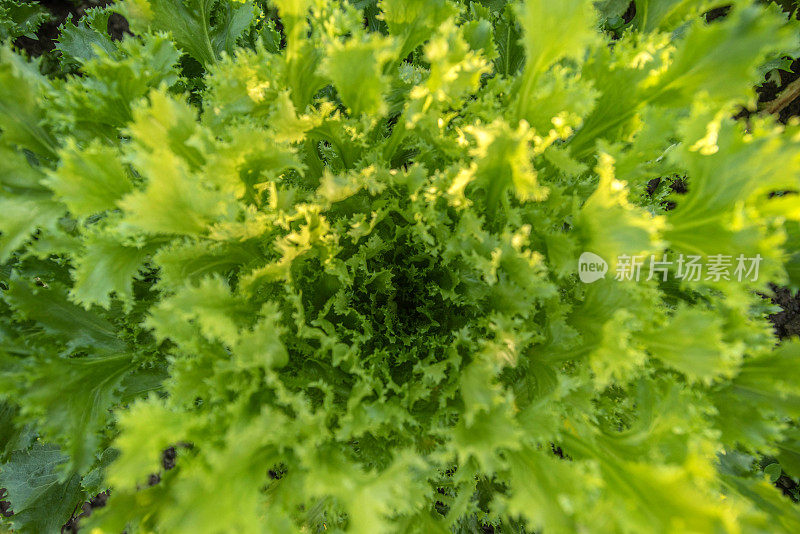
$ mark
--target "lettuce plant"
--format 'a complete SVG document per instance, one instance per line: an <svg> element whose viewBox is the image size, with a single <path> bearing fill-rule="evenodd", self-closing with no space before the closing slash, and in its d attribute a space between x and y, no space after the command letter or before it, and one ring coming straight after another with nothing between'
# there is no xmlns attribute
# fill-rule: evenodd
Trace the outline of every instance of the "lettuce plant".
<svg viewBox="0 0 800 534"><path fill-rule="evenodd" d="M57 48L62 70L48 75L7 42L0 50L0 487L12 532L54 533L96 494L108 495L107 505L78 524L91 533L490 532L800 532L800 510L770 484L769 475L800 476L800 340L778 342L766 318L768 282L798 283L800 128L762 115L734 121L740 106L753 106L764 65L798 49L798 29L776 8L739 0L711 21L714 1L636 0L632 19L626 1L279 0L124 0L64 24ZM636 280L616 279L625 258L670 256L712 262L758 257L759 272L741 276L680 277L681 262ZM604 278L581 282L578 259L586 252L606 263ZM112 11L127 17L132 33L115 42L105 32ZM6 17L8 36L28 32ZM676 178L686 182L685 194L670 193Z"/></svg>

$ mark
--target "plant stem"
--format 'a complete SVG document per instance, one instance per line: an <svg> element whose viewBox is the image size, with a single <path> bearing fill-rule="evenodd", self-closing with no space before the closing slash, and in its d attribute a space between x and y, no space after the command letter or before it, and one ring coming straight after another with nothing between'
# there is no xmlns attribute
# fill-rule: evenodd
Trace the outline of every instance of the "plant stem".
<svg viewBox="0 0 800 534"><path fill-rule="evenodd" d="M800 96L800 79L797 79L786 86L782 92L774 99L766 104L766 105L760 112L764 114L775 114L779 113L790 104L798 97Z"/></svg>

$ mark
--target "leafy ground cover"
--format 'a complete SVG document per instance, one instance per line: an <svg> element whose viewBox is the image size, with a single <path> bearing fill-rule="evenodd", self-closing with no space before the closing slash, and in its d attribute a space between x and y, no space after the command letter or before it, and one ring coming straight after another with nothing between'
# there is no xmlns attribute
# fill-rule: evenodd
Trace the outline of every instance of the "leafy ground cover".
<svg viewBox="0 0 800 534"><path fill-rule="evenodd" d="M800 56L800 34L789 3L638 1L354 1L125 0L120 2L0 2L0 335L0 511L13 532L800 532L797 480L800 475L800 300L800 131L791 118L799 107L792 58ZM759 276L681 278L677 266L638 282L612 279L622 256L760 257ZM587 250L609 261L610 275L589 285L578 278L578 257Z"/></svg>

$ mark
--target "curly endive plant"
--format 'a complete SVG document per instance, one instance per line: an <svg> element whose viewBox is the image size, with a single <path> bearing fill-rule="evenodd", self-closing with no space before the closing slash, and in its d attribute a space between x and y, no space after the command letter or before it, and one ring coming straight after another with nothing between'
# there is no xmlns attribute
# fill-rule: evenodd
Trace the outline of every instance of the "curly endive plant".
<svg viewBox="0 0 800 534"><path fill-rule="evenodd" d="M797 282L787 264L800 247L800 128L754 114L747 122L731 119L741 105L752 105L766 63L798 49L798 28L777 9L740 0L714 21L702 14L724 2L637 0L635 17L619 31L608 30L629 3L612 1L282 0L124 0L63 25L58 43L62 70L48 73L6 44L0 50L0 398L0 484L13 515L3 520L14 532L55 533L83 502L108 489L108 504L79 523L88 533L361 533L532 532L553 533L800 532L800 509L771 485L759 465L763 456L777 458L787 476L800 476L800 341L779 344L766 319L768 282ZM616 281L617 258L664 256L761 258L759 276L678 278L675 265L659 276ZM578 257L586 251L610 262L607 275L591 284L578 280ZM112 11L126 16L133 33L115 42L105 32ZM684 176L689 192L671 196L669 182ZM164 450L176 451L175 468L161 465Z"/></svg>

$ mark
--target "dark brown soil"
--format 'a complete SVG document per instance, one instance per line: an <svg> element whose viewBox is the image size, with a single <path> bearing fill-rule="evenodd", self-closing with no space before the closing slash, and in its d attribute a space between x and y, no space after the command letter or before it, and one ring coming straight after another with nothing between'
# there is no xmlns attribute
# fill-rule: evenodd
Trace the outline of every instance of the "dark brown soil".
<svg viewBox="0 0 800 534"><path fill-rule="evenodd" d="M9 502L1 499L7 494L5 488L0 488L0 515L3 517L10 517L13 515L13 511L11 510L11 506Z"/></svg>
<svg viewBox="0 0 800 534"><path fill-rule="evenodd" d="M800 336L800 292L792 293L790 289L773 286L774 295L771 301L782 308L782 311L769 316L780 339L786 339L795 336Z"/></svg>
<svg viewBox="0 0 800 534"><path fill-rule="evenodd" d="M88 0L73 3L66 0L29 0L28 3L38 3L48 9L52 16L51 20L43 24L38 31L36 40L26 37L19 37L14 44L32 56L37 57L52 51L55 47L59 32L59 28L71 15L73 21L77 21L84 15L86 10L95 7L101 7L111 4L114 0ZM128 22L118 14L113 14L109 20L108 31L112 38L119 41L128 30Z"/></svg>
<svg viewBox="0 0 800 534"><path fill-rule="evenodd" d="M792 61L791 68L792 72L783 71L779 71L780 83L774 81L770 81L763 84L757 89L760 103L770 102L778 97L782 90L792 82L800 78L800 59ZM785 106L779 113L779 117L780 121L785 123L790 118L796 116L800 116L800 94Z"/></svg>
<svg viewBox="0 0 800 534"><path fill-rule="evenodd" d="M105 507L110 493L107 491L97 495L93 498L82 505L78 514L78 509L67 522L61 528L61 534L71 534L79 532L79 522L81 518L89 517L94 510Z"/></svg>
<svg viewBox="0 0 800 534"><path fill-rule="evenodd" d="M75 510L69 520L61 527L61 534L74 534L80 531L80 520L91 515L93 511L106 505L110 492L106 491L97 495L85 503ZM176 468L177 452L175 447L170 447L162 452L161 467L166 471ZM161 482L161 475L157 473L152 473L148 479L148 486L155 486Z"/></svg>

